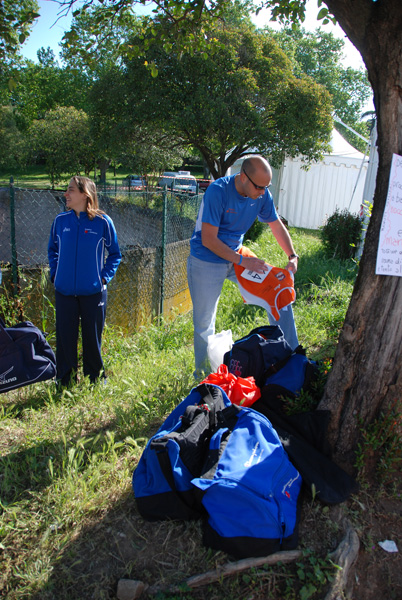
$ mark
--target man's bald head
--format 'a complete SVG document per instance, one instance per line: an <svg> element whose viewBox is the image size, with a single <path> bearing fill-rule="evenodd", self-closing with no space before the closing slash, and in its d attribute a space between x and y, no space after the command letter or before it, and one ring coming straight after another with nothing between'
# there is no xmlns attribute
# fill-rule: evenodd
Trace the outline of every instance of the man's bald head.
<svg viewBox="0 0 402 600"><path fill-rule="evenodd" d="M242 164L242 170L252 177L257 173L263 175L269 176L270 180L272 179L272 171L271 167L266 159L259 155L255 155L257 156L252 156L245 159Z"/></svg>

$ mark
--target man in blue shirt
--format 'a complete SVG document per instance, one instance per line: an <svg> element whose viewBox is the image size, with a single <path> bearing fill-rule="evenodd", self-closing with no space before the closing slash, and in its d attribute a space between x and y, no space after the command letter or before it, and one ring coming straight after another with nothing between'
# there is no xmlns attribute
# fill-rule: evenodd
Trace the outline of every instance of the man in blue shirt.
<svg viewBox="0 0 402 600"><path fill-rule="evenodd" d="M208 336L214 334L217 308L223 284L226 278L236 282L233 264L240 264L250 270L262 274L267 270L265 261L256 257L243 257L238 253L245 234L257 218L269 225L276 240L288 258L287 269L296 274L298 257L295 252L291 238L288 231L278 216L274 205L272 196L268 189L272 178L272 171L268 162L262 156L254 156L244 160L239 174L221 178L213 182L207 189L200 207L194 231L190 243L190 254L187 266L188 282L193 305L195 372L196 377L201 376L203 372L210 372L207 354ZM271 324L277 324L282 328L285 337L292 348L297 348L298 342L292 308L289 306L281 311L279 321L275 321L271 315L267 314Z"/></svg>

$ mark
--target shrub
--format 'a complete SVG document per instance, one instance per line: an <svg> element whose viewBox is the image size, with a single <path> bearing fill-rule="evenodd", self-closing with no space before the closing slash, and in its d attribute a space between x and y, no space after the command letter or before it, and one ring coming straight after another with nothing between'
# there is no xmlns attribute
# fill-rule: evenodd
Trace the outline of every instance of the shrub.
<svg viewBox="0 0 402 600"><path fill-rule="evenodd" d="M326 253L329 256L343 260L353 258L356 247L359 243L362 229L362 224L358 215L351 213L346 209L341 210L337 209L327 220L320 230L321 239Z"/></svg>
<svg viewBox="0 0 402 600"><path fill-rule="evenodd" d="M245 235L245 240L254 241L256 241L264 230L265 226L267 225L263 223L257 219L256 219L253 224L250 228Z"/></svg>

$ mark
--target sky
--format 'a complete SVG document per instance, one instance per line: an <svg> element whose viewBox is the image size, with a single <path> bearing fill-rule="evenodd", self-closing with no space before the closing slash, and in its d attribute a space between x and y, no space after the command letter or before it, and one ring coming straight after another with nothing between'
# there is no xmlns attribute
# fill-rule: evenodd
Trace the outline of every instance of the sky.
<svg viewBox="0 0 402 600"><path fill-rule="evenodd" d="M31 35L22 47L22 53L25 57L37 62L37 50L43 47L47 48L49 45L53 50L57 59L60 49L59 44L65 31L69 29L72 18L71 12L66 16L60 17L60 6L51 0L39 0L39 8L40 17L35 23L32 29ZM357 69L364 66L360 54L347 38L344 33L338 25L335 26L331 25L322 26L325 31L331 32L345 41L344 56L344 65ZM316 16L318 12L317 4L317 0L307 0L306 22L302 25L308 30L314 30L320 25L316 20ZM273 28L277 28L276 24L269 21L270 12L267 10L262 10L257 17L252 18L254 22L259 28L268 25Z"/></svg>

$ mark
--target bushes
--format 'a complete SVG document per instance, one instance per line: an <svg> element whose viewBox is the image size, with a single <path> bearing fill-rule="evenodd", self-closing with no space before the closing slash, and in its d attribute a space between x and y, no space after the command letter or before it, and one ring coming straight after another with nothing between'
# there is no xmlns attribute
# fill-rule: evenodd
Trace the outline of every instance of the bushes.
<svg viewBox="0 0 402 600"><path fill-rule="evenodd" d="M337 209L327 220L320 230L321 239L326 253L329 256L344 260L354 257L356 247L359 243L362 229L362 224L358 215L350 213L347 209L341 210Z"/></svg>
<svg viewBox="0 0 402 600"><path fill-rule="evenodd" d="M257 219L256 219L253 224L250 228L245 235L245 241L256 241L262 233L264 230L266 226L266 224L261 222Z"/></svg>

